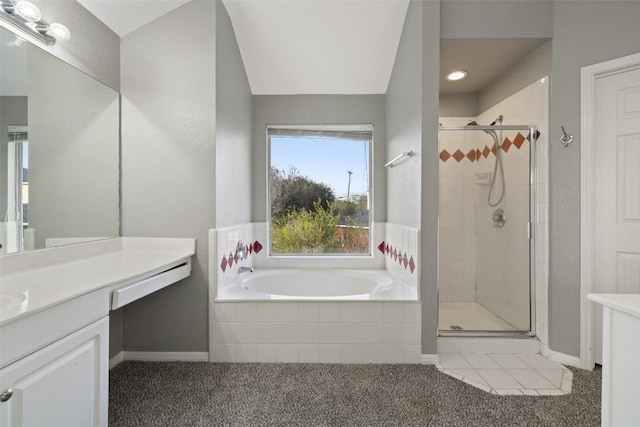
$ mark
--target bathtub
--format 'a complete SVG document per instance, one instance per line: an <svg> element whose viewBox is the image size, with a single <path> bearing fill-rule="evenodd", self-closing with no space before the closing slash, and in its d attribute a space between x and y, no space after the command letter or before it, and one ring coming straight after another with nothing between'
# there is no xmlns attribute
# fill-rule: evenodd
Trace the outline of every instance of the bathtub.
<svg viewBox="0 0 640 427"><path fill-rule="evenodd" d="M383 271L351 270L326 270L308 269L304 270L283 269L279 270L258 270L251 273L242 273L238 287L252 293L269 294L271 299L370 299L370 295L390 291L393 285L393 279Z"/></svg>
<svg viewBox="0 0 640 427"><path fill-rule="evenodd" d="M257 269L252 272L239 273L237 280L227 287L220 290L217 300L299 300L303 301L312 300L417 300L417 293L405 285L396 281L384 270L313 269Z"/></svg>
<svg viewBox="0 0 640 427"><path fill-rule="evenodd" d="M232 284L221 289L211 305L210 342L210 362L317 363L421 363L421 305L414 290L396 280L384 270L297 269L257 269L252 272L240 273Z"/></svg>

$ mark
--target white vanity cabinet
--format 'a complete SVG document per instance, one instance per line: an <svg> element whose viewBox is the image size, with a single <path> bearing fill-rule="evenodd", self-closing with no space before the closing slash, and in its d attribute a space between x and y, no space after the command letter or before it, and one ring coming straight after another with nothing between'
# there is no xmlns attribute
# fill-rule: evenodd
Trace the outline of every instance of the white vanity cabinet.
<svg viewBox="0 0 640 427"><path fill-rule="evenodd" d="M0 427L32 426L71 427L108 426L109 310L118 308L179 281L191 274L191 258L195 253L195 239L118 238L111 240L9 255L0 257L0 291L4 299L0 299Z"/></svg>
<svg viewBox="0 0 640 427"><path fill-rule="evenodd" d="M108 366L108 336L109 330L108 317L105 317L15 362L0 370L0 401L0 427L83 426L107 426Z"/></svg>
<svg viewBox="0 0 640 427"><path fill-rule="evenodd" d="M602 409L601 426L606 427L637 427L640 423L640 368L638 364L640 357L640 294L588 294L588 299L603 305L603 343L602 378Z"/></svg>

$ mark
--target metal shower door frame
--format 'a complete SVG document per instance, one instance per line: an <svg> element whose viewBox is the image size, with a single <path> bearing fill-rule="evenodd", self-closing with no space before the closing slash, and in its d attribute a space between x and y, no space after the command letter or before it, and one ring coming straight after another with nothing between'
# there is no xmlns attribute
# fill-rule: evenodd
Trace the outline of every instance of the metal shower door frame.
<svg viewBox="0 0 640 427"><path fill-rule="evenodd" d="M534 125L511 125L489 126L485 125L463 126L444 126L440 125L439 132L444 131L484 131L488 130L497 131L521 130L529 131L529 219L528 223L529 257L529 285L530 311L529 316L530 326L529 331L499 331L479 330L457 331L441 330L438 319L438 337L500 337L527 338L536 336L536 267L536 252L535 225L539 219L536 214L536 203L538 196L539 183L535 182L538 175L538 167L536 157L538 139L534 138L538 128ZM440 302L439 270L438 272L438 307ZM438 236L440 232L438 227Z"/></svg>

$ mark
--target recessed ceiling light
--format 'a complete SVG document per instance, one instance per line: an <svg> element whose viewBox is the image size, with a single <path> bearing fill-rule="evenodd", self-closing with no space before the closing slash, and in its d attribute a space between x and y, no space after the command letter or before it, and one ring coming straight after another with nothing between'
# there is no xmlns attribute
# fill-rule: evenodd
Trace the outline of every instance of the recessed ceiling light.
<svg viewBox="0 0 640 427"><path fill-rule="evenodd" d="M457 71L453 71L446 75L446 79L451 81L455 81L463 79L468 75L467 71L461 70L455 70Z"/></svg>

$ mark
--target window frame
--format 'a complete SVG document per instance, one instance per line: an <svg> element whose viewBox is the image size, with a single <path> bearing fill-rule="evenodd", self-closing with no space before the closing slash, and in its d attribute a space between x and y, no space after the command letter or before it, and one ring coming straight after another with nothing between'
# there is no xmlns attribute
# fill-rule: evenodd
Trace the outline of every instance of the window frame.
<svg viewBox="0 0 640 427"><path fill-rule="evenodd" d="M266 218L267 258L282 259L292 258L309 259L372 259L374 255L373 247L374 233L374 196L375 192L374 185L374 158L375 128L373 123L350 123L348 124L267 124L265 128L266 154ZM369 236L368 253L273 253L271 230L272 219L271 196L271 157L272 151L270 129L287 129L313 132L324 131L354 131L368 132L372 135L369 140L368 167L368 188L369 222L368 226Z"/></svg>

